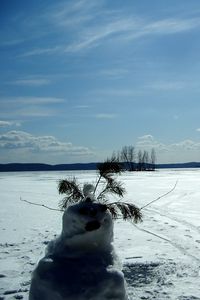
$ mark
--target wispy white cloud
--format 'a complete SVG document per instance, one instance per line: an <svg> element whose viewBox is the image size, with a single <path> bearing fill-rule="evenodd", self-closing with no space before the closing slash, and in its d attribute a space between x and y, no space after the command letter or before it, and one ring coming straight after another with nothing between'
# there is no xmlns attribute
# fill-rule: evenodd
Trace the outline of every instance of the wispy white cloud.
<svg viewBox="0 0 200 300"><path fill-rule="evenodd" d="M158 158L158 162L183 162L187 160L189 161L193 161L194 160L199 161L200 142L197 142L190 139L187 139L179 142L173 143L164 143L157 140L152 136L152 135L148 134L138 138L136 144L136 149L144 149L149 151L153 148L154 148L157 154Z"/></svg>
<svg viewBox="0 0 200 300"><path fill-rule="evenodd" d="M50 97L34 97L26 96L28 97L22 96L24 97L2 97L0 100L1 103L12 105L10 104L17 104L21 105L28 104L35 104L39 105L46 104L62 103L66 101L64 98Z"/></svg>
<svg viewBox="0 0 200 300"><path fill-rule="evenodd" d="M18 79L14 81L13 81L10 83L14 85L25 86L41 86L48 85L52 82L48 79L44 79L40 78L36 79L37 78L33 78L31 79Z"/></svg>
<svg viewBox="0 0 200 300"><path fill-rule="evenodd" d="M5 127L15 126L19 126L22 124L20 122L8 121L1 121L0 119L0 128Z"/></svg>
<svg viewBox="0 0 200 300"><path fill-rule="evenodd" d="M108 89L104 89L98 90L100 89L93 90L88 93L89 94L92 96L99 97L112 97L116 99L120 98L131 98L139 94L144 92L144 89L138 89L122 88L106 88Z"/></svg>
<svg viewBox="0 0 200 300"><path fill-rule="evenodd" d="M170 79L170 80L155 81L147 83L144 82L143 84L135 86L131 89L130 86L127 88L122 88L118 87L114 88L96 89L89 91L88 94L92 96L99 97L110 97L113 99L125 98L129 98L133 100L135 99L135 97L148 94L150 92L162 92L166 91L171 92L181 91L185 89L186 90L189 88L194 90L198 88L198 86L196 82L191 82L187 80L179 81ZM118 78L117 75L117 69L116 72L116 76L114 71L112 76L112 71L109 76L113 77L114 78ZM124 76L122 71L121 76L119 72L119 78ZM126 70L128 71L123 71L128 73L130 71Z"/></svg>
<svg viewBox="0 0 200 300"><path fill-rule="evenodd" d="M37 21L37 25L34 23L33 27L40 27L40 32L37 34L41 35L41 31L45 31L42 33L45 35L49 35L50 31L53 35L55 33L62 37L62 42L57 41L57 46L43 46L28 50L20 55L19 56L23 58L28 57L34 56L47 55L62 54L66 52L76 52L80 48L84 47L83 43L89 44L90 42L79 41L78 43L68 42L64 42L68 37L72 35L76 39L84 34L86 28L90 27L90 22L96 19L97 15L100 15L102 10L101 11L102 0L96 1L80 0L78 1L66 1L58 2L52 6L50 6L38 16L36 17ZM50 28L47 30L42 28Z"/></svg>
<svg viewBox="0 0 200 300"><path fill-rule="evenodd" d="M164 152L168 150L168 146L163 143L158 141L150 134L146 134L146 135L139 137L138 138L136 144L136 148L139 149L143 150L143 149L148 151L153 148L158 152Z"/></svg>
<svg viewBox="0 0 200 300"><path fill-rule="evenodd" d="M0 128L3 127L5 127L12 126L12 122L8 121L0 121Z"/></svg>
<svg viewBox="0 0 200 300"><path fill-rule="evenodd" d="M55 26L60 26L65 28L72 27L82 26L83 25L89 21L93 20L97 15L101 13L102 9L102 5L103 1L102 0L94 1L83 0L79 0L77 1L70 1L62 3L57 3L48 13L47 11L46 17L51 22L55 24Z"/></svg>
<svg viewBox="0 0 200 300"><path fill-rule="evenodd" d="M16 46L26 41L23 39L10 39L12 40L7 40L1 41L0 47L7 47Z"/></svg>
<svg viewBox="0 0 200 300"><path fill-rule="evenodd" d="M0 100L0 109L1 107L0 114L1 118L17 119L21 119L21 117L43 117L54 116L60 114L61 112L59 109L59 105L63 104L66 100L62 98L44 97L32 97L28 96L26 97L2 97ZM9 108L12 107L12 110Z"/></svg>
<svg viewBox="0 0 200 300"><path fill-rule="evenodd" d="M81 30L81 33L79 37L77 37L76 41L67 46L65 50L67 52L76 52L94 47L100 44L106 40L111 40L115 39L122 42L128 41L130 42L136 39L148 36L154 36L174 34L180 33L188 31L199 28L200 24L199 19L177 19L165 18L167 19L153 21L147 20L133 16L121 16L118 20L114 15L111 20L107 20L103 23L92 27L89 26Z"/></svg>
<svg viewBox="0 0 200 300"><path fill-rule="evenodd" d="M196 131L200 132L200 128L197 128Z"/></svg>
<svg viewBox="0 0 200 300"><path fill-rule="evenodd" d="M89 148L80 146L75 146L69 142L63 142L59 141L53 136L35 136L29 133L22 131L10 131L0 135L0 149L3 150L13 150L13 151L22 149L28 151L28 152L37 154L42 153L57 153L55 154L64 153L69 154L75 156L84 156L91 155L92 151Z"/></svg>
<svg viewBox="0 0 200 300"><path fill-rule="evenodd" d="M78 109L87 109L91 107L90 105L77 105L73 108Z"/></svg>
<svg viewBox="0 0 200 300"><path fill-rule="evenodd" d="M169 91L169 90L173 91L177 90L181 90L188 85L188 82L175 81L175 80L173 81L160 81L151 83L145 86L145 88L160 91L165 91L165 90Z"/></svg>
<svg viewBox="0 0 200 300"><path fill-rule="evenodd" d="M40 106L40 107L32 105L24 108L20 108L14 111L13 111L12 115L18 117L35 117L33 118L40 117L49 117L58 115L60 113L57 110L49 108L43 107Z"/></svg>
<svg viewBox="0 0 200 300"><path fill-rule="evenodd" d="M175 34L192 31L200 27L200 23L199 18L193 17L166 17L154 19L146 18L137 15L133 15L130 11L120 10L116 10L106 7L105 1L95 1L82 0L78 1L71 1L59 3L50 8L40 16L40 21L46 22L50 28L51 32L56 32L62 37L56 46L42 47L30 50L25 52L20 56L27 57L38 55L47 55L69 53L78 53L82 51L91 49L100 45L105 45L106 42L116 40L122 44L125 42L131 42L137 39L152 36L159 36Z"/></svg>
<svg viewBox="0 0 200 300"><path fill-rule="evenodd" d="M52 55L60 52L61 53L63 52L64 48L63 46L57 46L53 47L46 47L36 48L25 52L18 56L21 57L27 57L43 55Z"/></svg>
<svg viewBox="0 0 200 300"><path fill-rule="evenodd" d="M195 150L199 149L200 151L200 142L197 142L187 139L179 142L168 144L160 142L153 137L152 135L148 134L149 135L145 135L138 138L137 143L137 147L142 148L154 148L158 150L167 151L175 151L180 150L178 151L185 150Z"/></svg>
<svg viewBox="0 0 200 300"><path fill-rule="evenodd" d="M147 21L149 20L140 20L140 26L137 27L137 30L132 30L134 31L124 37L128 40L134 40L134 39L143 37L147 36L151 36L166 35L180 33L189 31L200 27L200 22L198 18L183 18L185 19L177 18L166 18L164 19Z"/></svg>
<svg viewBox="0 0 200 300"><path fill-rule="evenodd" d="M109 79L117 79L122 78L127 75L130 71L129 69L124 67L125 68L118 68L114 67L116 68L103 69L95 72L95 75L101 77Z"/></svg>
<svg viewBox="0 0 200 300"><path fill-rule="evenodd" d="M98 113L100 114L96 114L95 117L98 119L113 119L117 117L117 115L116 114L102 113Z"/></svg>
<svg viewBox="0 0 200 300"><path fill-rule="evenodd" d="M118 20L108 21L99 25L93 26L89 26L83 29L81 34L77 37L76 41L72 43L66 47L65 52L72 52L72 53L81 51L83 50L92 48L100 44L104 41L113 38L121 38L123 33L129 32L130 31L137 26L139 26L135 20L128 19L130 20L124 19L126 20L120 19L122 20Z"/></svg>
<svg viewBox="0 0 200 300"><path fill-rule="evenodd" d="M166 18L168 19L160 20L156 21L147 25L146 27L148 32L158 34L172 34L182 32L189 31L198 27L199 27L200 23L200 22L199 18L183 18L185 19L177 18Z"/></svg>

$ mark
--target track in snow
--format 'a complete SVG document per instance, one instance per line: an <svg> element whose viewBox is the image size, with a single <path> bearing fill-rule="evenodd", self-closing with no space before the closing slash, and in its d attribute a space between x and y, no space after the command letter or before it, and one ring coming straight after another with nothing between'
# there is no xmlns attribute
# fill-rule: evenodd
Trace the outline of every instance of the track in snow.
<svg viewBox="0 0 200 300"><path fill-rule="evenodd" d="M200 251L200 229L196 226L188 222L176 217L171 215L165 211L147 208L146 209L147 215L151 220L152 227L150 231L140 226L136 226L138 230L144 231L153 235L161 238L169 243L185 255L191 258L195 261L200 265L200 259L199 255ZM160 216L161 218L157 217Z"/></svg>

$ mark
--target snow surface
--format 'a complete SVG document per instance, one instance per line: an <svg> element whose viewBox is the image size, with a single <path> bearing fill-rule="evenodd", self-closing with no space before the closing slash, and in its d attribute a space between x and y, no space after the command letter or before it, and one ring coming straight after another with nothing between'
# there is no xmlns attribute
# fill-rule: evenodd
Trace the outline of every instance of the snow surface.
<svg viewBox="0 0 200 300"><path fill-rule="evenodd" d="M127 192L124 201L129 201L141 207L172 189L178 179L178 184L173 192L162 198L143 210L144 219L142 223L137 225L119 220L115 221L114 228L114 246L123 265L123 270L127 284L127 291L131 300L144 299L152 299L163 300L167 299L178 300L189 300L200 299L200 169L179 170L162 170L151 172L123 173L119 179L124 182ZM43 257L47 243L61 232L62 213L36 206L20 201L20 197L29 201L40 203L56 208L59 201L62 197L58 195L57 187L58 181L72 175L77 177L80 182L91 182L96 180L95 172L32 172L16 173L0 173L1 208L0 215L0 299L28 299L28 293L30 285L31 274L37 263Z"/></svg>

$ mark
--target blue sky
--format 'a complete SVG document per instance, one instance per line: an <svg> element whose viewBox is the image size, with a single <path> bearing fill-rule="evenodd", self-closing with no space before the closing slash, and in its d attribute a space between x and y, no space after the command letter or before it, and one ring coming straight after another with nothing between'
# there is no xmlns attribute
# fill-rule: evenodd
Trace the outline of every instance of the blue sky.
<svg viewBox="0 0 200 300"><path fill-rule="evenodd" d="M103 160L115 150L119 150L123 145L134 145L137 149L156 150L158 162L171 162L200 161L200 32L200 2L195 0L140 0L114 0L99 0L47 1L1 0L0 5L0 66L0 162L28 162L63 163L96 161Z"/></svg>

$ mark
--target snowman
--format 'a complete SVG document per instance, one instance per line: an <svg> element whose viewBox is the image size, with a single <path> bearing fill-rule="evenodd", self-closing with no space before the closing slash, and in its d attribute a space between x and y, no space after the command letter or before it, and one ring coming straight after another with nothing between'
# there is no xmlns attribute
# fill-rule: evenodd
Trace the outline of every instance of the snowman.
<svg viewBox="0 0 200 300"><path fill-rule="evenodd" d="M93 198L93 194L90 193L91 189L85 186L84 199L75 204L68 206L63 213L62 226L62 231L59 237L48 244L45 256L39 262L32 275L29 300L127 300L124 276L119 267L119 264L113 246L113 222L112 217L105 204L99 203Z"/></svg>

